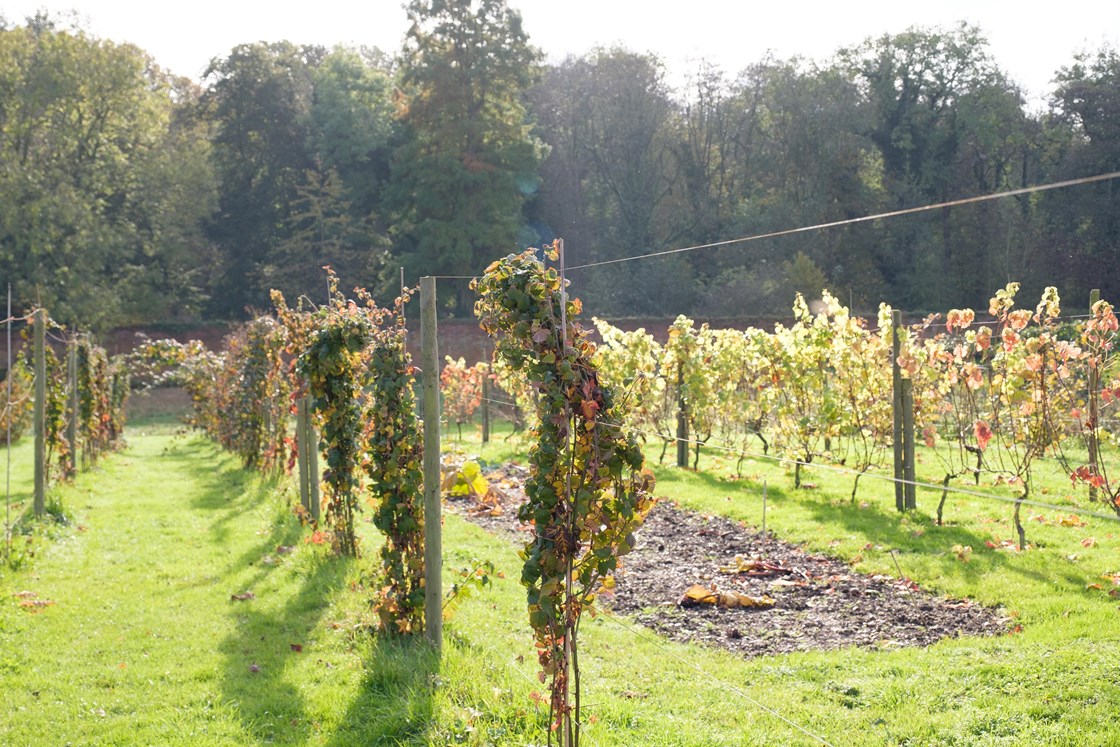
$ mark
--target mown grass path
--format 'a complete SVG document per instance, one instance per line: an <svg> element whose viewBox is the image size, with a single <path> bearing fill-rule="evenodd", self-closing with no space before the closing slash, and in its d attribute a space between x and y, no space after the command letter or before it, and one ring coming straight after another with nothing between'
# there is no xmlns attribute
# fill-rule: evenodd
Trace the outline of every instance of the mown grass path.
<svg viewBox="0 0 1120 747"><path fill-rule="evenodd" d="M307 737L315 730L310 699L330 698L332 688L316 688L316 673L288 677L315 657L315 631L348 573L348 564L307 553L281 553L276 548L298 544L302 528L278 507L276 485L250 474L198 436L135 435L127 452L104 459L97 469L60 493L76 524L45 544L29 570L4 580L5 599L0 616L0 688L4 702L0 718L0 742L7 744L245 744L279 731ZM31 598L53 602L51 606L30 609L17 604ZM254 598L239 602L231 597L248 593Z"/></svg>
<svg viewBox="0 0 1120 747"><path fill-rule="evenodd" d="M368 586L376 558L377 532L362 522L363 558L345 562L312 543L291 513L291 482L260 479L200 436L132 429L129 448L57 492L75 523L39 542L37 556L21 571L0 570L0 745L544 745L546 718L529 695L539 689L514 546L450 514L445 523L445 585L457 570L491 559L503 574L492 588L465 601L445 630L444 656L438 663L423 643L381 640L369 632ZM810 652L749 660L698 646L670 644L601 616L583 625L586 745L697 747L704 745L821 744L760 707L759 703L835 745L1120 744L1120 636L1115 602L1038 564L1025 575L1011 562L983 565L997 595L1024 605L1025 633L997 638L947 640L927 648ZM949 554L921 571L932 582L946 568L980 569L979 561L963 565ZM665 478L665 487L692 502L709 493ZM20 605L35 600L55 603L41 608ZM818 531L837 531L836 521Z"/></svg>

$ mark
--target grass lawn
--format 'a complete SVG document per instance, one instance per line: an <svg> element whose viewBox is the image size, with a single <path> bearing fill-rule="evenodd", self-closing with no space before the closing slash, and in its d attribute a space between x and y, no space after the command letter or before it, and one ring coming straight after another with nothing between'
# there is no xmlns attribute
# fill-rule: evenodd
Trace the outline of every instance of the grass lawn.
<svg viewBox="0 0 1120 747"><path fill-rule="evenodd" d="M332 558L294 518L292 481L260 479L203 438L154 420L128 430L129 447L55 493L72 522L35 529L34 556L16 571L0 565L0 740L2 745L544 745L546 716L530 696L539 685L514 546L450 514L444 522L445 585L455 570L488 558L505 576L464 602L446 628L442 661L421 642L382 640L369 634L369 594L378 536L367 520L362 525L364 556L355 562ZM985 540L1012 538L1009 505L951 496L944 528L929 522L937 497L919 495L919 512L898 516L889 484L864 480L857 506L849 504L850 479L811 471L815 489L794 492L782 470L762 461L743 468L751 479L729 480L735 461L708 458L699 473L658 467L659 493L697 510L759 523L759 481L769 483L769 526L783 536L847 558L863 570L894 573L893 549L904 574L937 591L1000 605L1015 614L1023 632L994 639L951 639L926 649L846 650L744 660L720 651L667 642L606 615L585 621L583 647L585 745L820 745L797 726L833 745L1120 745L1120 608L1102 574L1120 572L1119 525L1092 519L1084 526L1061 526L1052 512L1027 527L1034 548L1023 554L987 548ZM24 442L13 450L13 494L21 501L30 493L30 447ZM491 460L515 455L524 447L498 440L482 451Z"/></svg>

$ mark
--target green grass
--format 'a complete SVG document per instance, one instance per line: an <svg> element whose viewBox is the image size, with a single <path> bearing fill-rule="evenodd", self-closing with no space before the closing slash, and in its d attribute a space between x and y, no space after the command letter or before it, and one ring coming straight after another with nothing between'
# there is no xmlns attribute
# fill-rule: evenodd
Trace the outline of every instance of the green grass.
<svg viewBox="0 0 1120 747"><path fill-rule="evenodd" d="M176 436L174 423L150 421L128 432L129 448L55 493L74 522L39 539L37 556L16 572L0 566L0 745L55 745L512 745L545 744L544 717L529 695L539 689L514 546L450 514L444 523L445 584L455 569L489 558L504 575L493 588L467 599L446 627L442 661L421 642L382 640L368 634L371 573L376 557L376 531L362 522L364 558L345 562L304 541L309 533L292 518L290 482L257 478L198 435ZM947 527L933 527L923 512L899 517L884 483L861 486L862 508L847 503L848 480L813 472L817 489L795 492L783 471L759 462L746 469L752 480L724 480L735 464L711 459L706 474L658 468L659 492L695 509L759 521L758 480L769 483L769 525L781 535L853 560L864 570L894 572L888 549L896 549L905 574L944 593L972 596L1017 612L1024 632L999 638L948 640L926 649L845 650L744 660L723 652L668 642L605 617L585 620L582 658L587 745L809 745L817 742L764 710L748 697L837 745L1108 745L1120 735L1120 613L1116 599L1086 586L1106 570L1120 570L1112 526L1093 520L1085 528L1029 524L1036 548L1022 555L984 548L983 539L1008 532L1010 507L951 498ZM515 457L525 446L499 439L492 445L463 444L491 459ZM19 606L22 590L56 603L35 612ZM20 444L12 484L30 485ZM972 545L970 562L959 561L952 545ZM1099 544L1085 549L1079 541L1091 533ZM256 596L247 602L229 599L245 591ZM918 494L920 508L934 500Z"/></svg>

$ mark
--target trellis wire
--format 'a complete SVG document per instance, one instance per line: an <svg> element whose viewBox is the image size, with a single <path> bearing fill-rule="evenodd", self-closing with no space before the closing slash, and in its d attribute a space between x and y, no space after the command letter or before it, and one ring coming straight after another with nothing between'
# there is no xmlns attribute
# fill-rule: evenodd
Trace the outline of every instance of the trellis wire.
<svg viewBox="0 0 1120 747"><path fill-rule="evenodd" d="M816 231L930 211L940 209L984 202L1010 197L1116 179L1120 177L1120 170L1097 175L992 193L968 198L964 198L854 218L780 230L733 239L618 258L569 267L571 271L689 252L706 249L730 246L765 239Z"/></svg>
<svg viewBox="0 0 1120 747"><path fill-rule="evenodd" d="M736 455L774 461L784 465L799 465L810 468L816 468L852 476L860 476L886 482L908 485L930 490L940 491L1012 504L1016 503L1059 512L1064 511L1090 517L1120 522L1120 516L1095 511L1075 506L1059 506L1029 499L1020 499L916 480L912 481L838 466L761 453L739 448L718 440L699 441L694 439L684 439L615 422L600 420L601 424L622 429L631 433L654 437L668 443L685 443L691 446L702 446ZM512 402L490 399L490 403L512 406L519 406Z"/></svg>

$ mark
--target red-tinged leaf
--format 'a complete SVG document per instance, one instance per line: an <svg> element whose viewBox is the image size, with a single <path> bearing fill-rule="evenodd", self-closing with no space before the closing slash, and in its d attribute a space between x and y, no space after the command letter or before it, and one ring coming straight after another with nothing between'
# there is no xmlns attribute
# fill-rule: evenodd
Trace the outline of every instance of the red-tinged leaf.
<svg viewBox="0 0 1120 747"><path fill-rule="evenodd" d="M974 433L978 447L982 450L986 449L993 435L991 430L987 423L983 421L977 421L974 425Z"/></svg>
<svg viewBox="0 0 1120 747"><path fill-rule="evenodd" d="M324 533L320 531L314 531L305 541L306 543L319 545L324 543L326 540Z"/></svg>
<svg viewBox="0 0 1120 747"><path fill-rule="evenodd" d="M584 399L581 404L581 410L583 417L587 420L593 420L600 408L599 404L593 400Z"/></svg>
<svg viewBox="0 0 1120 747"><path fill-rule="evenodd" d="M301 644L291 643L290 646L291 651L298 653L302 652L303 648Z"/></svg>
<svg viewBox="0 0 1120 747"><path fill-rule="evenodd" d="M258 673L261 671L261 667L255 663L249 664L249 671L252 673Z"/></svg>
<svg viewBox="0 0 1120 747"><path fill-rule="evenodd" d="M245 592L231 595L230 600L233 601L247 601L255 599L255 593L248 591Z"/></svg>
<svg viewBox="0 0 1120 747"><path fill-rule="evenodd" d="M1021 634L1023 631L1023 626L1020 624L1016 624L1009 632L1009 634Z"/></svg>
<svg viewBox="0 0 1120 747"><path fill-rule="evenodd" d="M1082 547L1090 548L1096 546L1097 542L1095 538L1091 537L1085 537L1081 542Z"/></svg>
<svg viewBox="0 0 1120 747"><path fill-rule="evenodd" d="M1098 583L1091 583L1086 585L1086 590L1099 590L1103 591L1102 585Z"/></svg>

